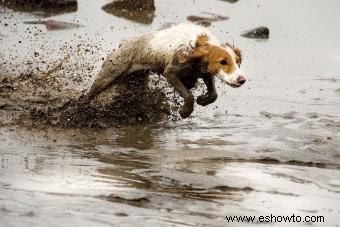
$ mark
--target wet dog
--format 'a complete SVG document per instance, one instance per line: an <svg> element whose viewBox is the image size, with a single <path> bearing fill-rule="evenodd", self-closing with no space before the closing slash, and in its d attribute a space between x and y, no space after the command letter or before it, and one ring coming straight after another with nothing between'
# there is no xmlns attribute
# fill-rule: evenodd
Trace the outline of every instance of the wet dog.
<svg viewBox="0 0 340 227"><path fill-rule="evenodd" d="M186 118L194 111L194 97L189 90L195 86L198 78L202 78L207 88L207 93L198 97L196 101L199 105L205 106L214 102L217 98L217 93L215 87L215 76L232 87L239 87L244 84L246 80L240 69L242 59L240 50L228 44L222 44L210 31L203 27L192 24L179 24L166 29L151 33L125 41L120 46L109 55L84 100L90 100L109 86L114 81L118 78L142 71L146 73L154 72L165 77L170 84L175 88L184 100L184 104L179 111L181 117Z"/></svg>

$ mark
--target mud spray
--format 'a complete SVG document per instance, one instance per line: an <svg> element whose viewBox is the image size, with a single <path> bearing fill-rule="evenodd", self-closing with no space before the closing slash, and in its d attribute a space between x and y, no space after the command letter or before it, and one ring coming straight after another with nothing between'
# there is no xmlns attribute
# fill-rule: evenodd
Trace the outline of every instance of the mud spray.
<svg viewBox="0 0 340 227"><path fill-rule="evenodd" d="M57 78L44 74L34 74L32 73L24 74L14 77L0 77L0 94L1 100L0 104L1 118L1 125L18 124L28 126L45 126L68 127L98 127L102 128L114 126L120 124L131 124L160 121L168 118L171 114L170 104L166 94L159 84L165 84L164 81L158 81L158 85L150 82L149 76L140 72L127 77L113 85L88 104L79 103L79 96L86 91L80 92L70 89L63 89L64 85Z"/></svg>
<svg viewBox="0 0 340 227"><path fill-rule="evenodd" d="M87 38L76 36L70 40L66 40L62 46L56 47L60 44L52 42L38 43L34 50L24 54L18 49L5 54L0 53L0 126L11 125L21 125L31 127L95 127L103 128L126 124L136 124L180 119L178 113L178 107L183 104L183 100L162 75L148 74L142 71L129 75L124 76L121 80L113 82L111 86L88 104L79 103L79 98L86 93L91 86L107 55L112 49L98 42L97 37ZM206 91L205 87L201 81L193 92L199 95Z"/></svg>
<svg viewBox="0 0 340 227"><path fill-rule="evenodd" d="M178 106L181 101L179 97L169 85L162 76L140 72L129 75L120 80L113 83L111 87L104 91L88 104L79 103L79 97L87 92L96 74L91 71L95 67L84 67L85 63L76 68L75 58L79 60L79 56L85 56L90 47L80 49L76 50L64 54L64 59L51 63L35 60L35 65L30 62L16 66L11 65L10 68L17 68L15 76L9 71L2 71L0 77L0 125L20 125L38 127L95 127L104 128L124 124L132 124L154 122L170 119L179 119L176 115ZM89 63L91 59L87 59L88 65L95 65ZM19 71L26 66L25 72ZM37 53L35 57L39 58Z"/></svg>

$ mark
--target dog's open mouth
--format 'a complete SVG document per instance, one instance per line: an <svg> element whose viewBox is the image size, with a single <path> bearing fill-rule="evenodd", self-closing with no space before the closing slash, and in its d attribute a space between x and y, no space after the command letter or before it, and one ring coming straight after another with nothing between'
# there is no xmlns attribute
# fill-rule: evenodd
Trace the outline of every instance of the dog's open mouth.
<svg viewBox="0 0 340 227"><path fill-rule="evenodd" d="M242 86L242 84L233 84L225 82L225 83L234 88L238 88Z"/></svg>

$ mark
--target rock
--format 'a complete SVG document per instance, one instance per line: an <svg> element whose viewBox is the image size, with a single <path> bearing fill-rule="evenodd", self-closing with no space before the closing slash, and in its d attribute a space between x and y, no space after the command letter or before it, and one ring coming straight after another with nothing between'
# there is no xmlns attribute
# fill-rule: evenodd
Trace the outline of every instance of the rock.
<svg viewBox="0 0 340 227"><path fill-rule="evenodd" d="M211 26L211 24L212 22L221 21L229 19L229 17L210 13L205 13L203 14L207 14L211 15L209 17L203 16L199 16L191 15L187 17L187 21L188 20L197 24L207 27Z"/></svg>
<svg viewBox="0 0 340 227"><path fill-rule="evenodd" d="M27 21L23 23L26 24L33 24L35 25L40 24L45 25L47 30L57 30L68 29L72 29L76 28L83 27L83 25L72 23L59 21L51 20L40 20L36 21Z"/></svg>
<svg viewBox="0 0 340 227"><path fill-rule="evenodd" d="M249 31L246 31L246 32L242 34L243 37L256 39L268 39L269 37L269 28L262 26L257 28L256 28Z"/></svg>
<svg viewBox="0 0 340 227"><path fill-rule="evenodd" d="M122 17L139 23L146 24L151 24L155 15L155 13L154 15L155 9L154 0L118 0L103 6L102 9L106 12L118 17Z"/></svg>
<svg viewBox="0 0 340 227"><path fill-rule="evenodd" d="M1 2L0 0L0 5L11 9L15 11L32 12L39 12L39 15L42 11L45 15L46 16L53 15L70 12L73 12L77 10L77 0L2 0Z"/></svg>
<svg viewBox="0 0 340 227"><path fill-rule="evenodd" d="M43 8L62 7L66 7L77 6L77 1L75 0L3 0L2 2L6 4L25 5L29 5L38 7Z"/></svg>

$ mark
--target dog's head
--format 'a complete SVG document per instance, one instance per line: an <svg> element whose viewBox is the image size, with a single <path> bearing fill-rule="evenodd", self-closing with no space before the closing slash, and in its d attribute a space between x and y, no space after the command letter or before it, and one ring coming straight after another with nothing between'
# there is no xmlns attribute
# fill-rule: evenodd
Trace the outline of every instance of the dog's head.
<svg viewBox="0 0 340 227"><path fill-rule="evenodd" d="M235 48L228 44L222 45L213 45L208 42L207 36L202 36L198 37L196 44L192 51L189 55L189 58L200 61L201 69L204 73L207 73L218 78L229 85L233 87L239 87L243 85L246 81L246 79L242 73L240 67L242 60L241 51L237 48Z"/></svg>

